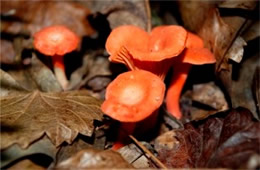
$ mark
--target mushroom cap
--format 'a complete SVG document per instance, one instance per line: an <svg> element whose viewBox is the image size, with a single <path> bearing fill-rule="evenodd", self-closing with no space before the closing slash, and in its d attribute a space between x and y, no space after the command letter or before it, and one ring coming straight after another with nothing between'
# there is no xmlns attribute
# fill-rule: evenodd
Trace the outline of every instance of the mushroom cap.
<svg viewBox="0 0 260 170"><path fill-rule="evenodd" d="M66 27L61 25L54 25L56 26L52 26L46 27L34 34L34 46L37 50L46 55L51 56L58 55L63 56L63 55L72 51L76 49L79 43L79 38L76 34Z"/></svg>
<svg viewBox="0 0 260 170"><path fill-rule="evenodd" d="M187 48L183 51L182 56L182 62L196 65L209 64L215 63L216 61L215 57L214 56L210 50L206 48L204 48L204 44L202 39L198 36L194 34L189 32L188 35L186 45Z"/></svg>
<svg viewBox="0 0 260 170"><path fill-rule="evenodd" d="M211 51L206 48L186 48L182 54L182 62L187 63L193 64L195 65L212 64L216 62L216 60L214 56L211 52Z"/></svg>
<svg viewBox="0 0 260 170"><path fill-rule="evenodd" d="M198 36L197 35L190 32L188 32L187 36L186 47L189 48L202 48L204 47L204 43L202 39Z"/></svg>
<svg viewBox="0 0 260 170"><path fill-rule="evenodd" d="M129 25L127 25L118 27L111 32L107 40L106 45L107 52L111 55L109 60L118 62L117 55L122 47L125 47L129 52L133 58L142 61L160 61L177 56L182 52L185 47L186 40L187 36L187 31L183 27L179 26L161 26L154 28L150 34L138 27Z"/></svg>
<svg viewBox="0 0 260 170"><path fill-rule="evenodd" d="M163 101L165 90L165 85L163 81L159 77L152 73L147 71L141 70L136 70L132 71L129 71L121 74L114 80L109 84L106 90L106 99L102 105L101 108L104 113L112 118L122 122L137 122L142 120L146 118L159 108Z"/></svg>

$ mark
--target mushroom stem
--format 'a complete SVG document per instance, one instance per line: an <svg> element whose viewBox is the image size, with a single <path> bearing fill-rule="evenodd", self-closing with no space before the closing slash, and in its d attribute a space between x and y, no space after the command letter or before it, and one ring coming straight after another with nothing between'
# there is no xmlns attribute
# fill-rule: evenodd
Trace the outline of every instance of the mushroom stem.
<svg viewBox="0 0 260 170"><path fill-rule="evenodd" d="M113 150L117 150L124 146L128 143L129 143L130 138L129 140L128 135L133 134L136 126L136 123L129 123L124 122L120 123L120 126L118 134L117 139L112 148Z"/></svg>
<svg viewBox="0 0 260 170"><path fill-rule="evenodd" d="M68 83L69 83L66 76L65 71L64 65L63 56L59 56L57 55L52 58L53 60L54 72L56 77L58 81L61 85L63 89L66 89L68 87Z"/></svg>
<svg viewBox="0 0 260 170"><path fill-rule="evenodd" d="M191 67L191 64L187 63L180 63L173 65L176 67L174 67L172 79L166 95L166 105L168 112L169 112L175 117L178 119L181 119L182 115L180 108L179 101L183 87L188 76L189 71Z"/></svg>
<svg viewBox="0 0 260 170"><path fill-rule="evenodd" d="M141 121L132 123L121 122L118 134L117 139L112 148L113 150L117 150L129 143L130 141L129 135L133 135L135 131L135 129L138 129L138 131L136 131L136 135L142 135L142 134L147 132L154 128L157 122L158 118L159 109L156 109L151 115L145 119Z"/></svg>

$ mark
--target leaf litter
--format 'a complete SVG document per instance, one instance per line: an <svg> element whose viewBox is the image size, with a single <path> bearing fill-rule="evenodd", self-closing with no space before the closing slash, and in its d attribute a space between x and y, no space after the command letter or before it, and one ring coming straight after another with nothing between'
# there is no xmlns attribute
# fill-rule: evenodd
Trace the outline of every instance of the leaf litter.
<svg viewBox="0 0 260 170"><path fill-rule="evenodd" d="M104 151L92 149L97 147L102 150L104 149L106 132L101 133L101 141L94 127L93 120L102 120L102 114L99 109L100 101L89 96L91 94L103 99L106 85L111 81L112 77L118 74L121 70L114 66L117 72L111 71L107 61L102 59L108 56L92 48L94 44L81 46L78 55L84 54L83 60L87 61L72 74L71 81L71 89L90 89L91 93L84 91L74 91L62 92L59 84L50 69L44 65L49 63L41 59L44 64L34 57L29 56L30 62L24 65L16 65L9 68L9 64L17 64L17 56L24 55L24 49L31 49L30 43L23 43L34 32L46 25L59 24L65 24L80 35L89 38L88 36L99 41L104 45L104 40L100 41L100 37L106 38L109 28L113 28L123 24L132 24L149 30L150 18L147 6L147 1L111 1L111 3L102 1L80 1L75 3L51 1L46 3L42 1L31 3L24 3L24 1L18 1L13 3L5 2L1 10L1 16L4 16L2 33L6 33L15 37L14 39L7 39L1 36L1 42L6 52L1 54L1 63L7 64L0 73L1 85L1 138L5 140L1 145L2 150L1 154L11 154L12 160L6 160L5 165L33 154L41 153L52 158L57 157L58 168L69 168L82 167L80 161L86 164L86 168L110 168L148 167L147 162L151 161L144 154L130 165L123 160L118 154L110 153L104 154ZM259 36L259 24L247 18L239 17L229 17L222 15L230 9L244 9L250 11L254 8L253 2L199 2L195 1L190 3L178 2L184 25L191 30L199 33L207 44L214 52L217 57L219 69L222 73L216 76L220 77L231 100L225 99L227 94L223 95L223 86L220 90L215 83L194 85L192 90L188 91L187 100L206 106L206 110L190 103L186 107L184 102L185 109L191 111L192 120L201 120L184 125L176 126L176 121L168 116L167 122L163 122L167 133L161 135L155 140L154 145L156 151L155 155L169 168L183 167L187 168L202 167L252 168L259 167L259 163L251 164L259 158L259 137L257 133L259 129L259 123L252 119L250 112L245 109L238 109L220 113L217 112L227 109L227 104L248 107L254 114L255 110L259 112L259 88L258 84L259 68L253 66L251 70L252 75L248 77L247 70L256 63L255 57L249 58L250 62L244 62L246 49L242 49L246 43L250 47L250 42ZM236 73L233 60L238 64L243 64L241 77L235 81L232 76ZM93 30L86 18L90 17L100 25ZM21 20L8 20L13 17L17 17ZM252 96L246 96L251 89ZM230 89L235 89L236 93L231 93ZM87 149L75 155L74 155L74 154L83 149ZM106 22L110 23L109 27L105 27ZM177 23L174 17L172 25ZM98 38L92 35L98 32ZM241 88L246 89L245 93L242 93ZM105 20L97 20L103 16ZM23 166L30 165L27 161ZM169 130L173 128L180 128L177 130ZM172 10L168 13L172 16ZM16 42L20 47L16 48ZM43 150L47 145L47 151ZM92 160L86 159L92 156ZM23 150L19 147L28 148ZM36 56L42 58L38 53ZM43 4L44 8L38 4ZM199 5L200 12L197 11ZM13 13L13 9L18 10ZM92 140L97 140L97 144Z"/></svg>

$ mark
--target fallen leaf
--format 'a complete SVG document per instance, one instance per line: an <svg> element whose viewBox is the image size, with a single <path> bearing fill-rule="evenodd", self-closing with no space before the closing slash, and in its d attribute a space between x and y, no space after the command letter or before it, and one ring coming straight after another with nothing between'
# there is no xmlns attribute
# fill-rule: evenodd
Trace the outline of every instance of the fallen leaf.
<svg viewBox="0 0 260 170"><path fill-rule="evenodd" d="M5 64L11 64L15 62L15 52L13 47L12 42L4 39L0 39L1 48L0 53L0 63Z"/></svg>
<svg viewBox="0 0 260 170"><path fill-rule="evenodd" d="M7 70L9 75L13 78L10 79L14 79L16 84L19 84L20 87L29 91L38 90L45 92L58 92L62 91L62 89L56 78L51 70L40 61L37 57L33 56L31 60L31 64L27 66L24 65L20 68ZM4 77L2 79L1 77L1 82L6 81ZM7 88L9 86L12 87L12 84L6 84Z"/></svg>
<svg viewBox="0 0 260 170"><path fill-rule="evenodd" d="M138 1L133 0L127 1L116 0L110 1L100 1L90 0L88 1L79 1L89 7L94 13L100 13L106 16L107 16L107 20L109 21L110 27L112 29L121 25L135 25L149 31L149 27L151 27L150 19L150 7L148 1L144 0Z"/></svg>
<svg viewBox="0 0 260 170"><path fill-rule="evenodd" d="M158 153L158 158L169 168L230 168L234 169L241 168L247 169L248 167L251 156L259 155L260 153L259 147L260 143L260 135L259 133L260 123L253 120L252 114L247 109L241 108L230 110L225 113L220 113L203 121L185 124L185 130L175 130L167 132L166 137L162 138L168 140L160 140L161 137L157 138L155 146L161 146L155 148ZM167 145L161 142L166 142Z"/></svg>
<svg viewBox="0 0 260 170"><path fill-rule="evenodd" d="M17 93L22 93L29 92L24 88L17 82L16 81L14 78L4 71L0 69L0 84L1 82L0 91L0 96L6 96Z"/></svg>
<svg viewBox="0 0 260 170"><path fill-rule="evenodd" d="M247 40L247 42L252 40L260 36L260 21L254 21L250 27L245 32L243 35L243 40L244 38L246 42Z"/></svg>
<svg viewBox="0 0 260 170"><path fill-rule="evenodd" d="M1 140L2 138L1 147L3 149L11 145L16 143L23 148L27 147L32 143L46 134L55 146L58 146L64 142L71 143L79 133L88 136L92 135L94 129L93 120L102 120L102 113L100 109L100 101L88 95L87 91L75 91L59 93L44 93L37 91L25 94L1 97L1 125L10 128L12 131L1 131Z"/></svg>
<svg viewBox="0 0 260 170"><path fill-rule="evenodd" d="M239 66L233 66L233 70L232 81L230 85L230 89L228 89L229 94L231 98L232 107L244 107L248 109L253 113L254 117L259 119L259 117L257 114L257 103L255 103L254 96L257 91L253 91L252 88L254 72L259 65L260 60L259 55L259 53L256 54L245 59L242 62ZM249 48L248 51L250 50Z"/></svg>
<svg viewBox="0 0 260 170"><path fill-rule="evenodd" d="M41 139L37 141L31 145L26 149L22 149L16 144L4 150L1 150L1 168L3 168L13 164L13 163L18 161L19 160L38 154L41 154L50 158L54 160L57 152L59 149L54 146L48 138L47 136L46 136ZM2 131L5 131L5 128L4 130L2 126Z"/></svg>
<svg viewBox="0 0 260 170"><path fill-rule="evenodd" d="M212 82L208 82L210 83L201 84L197 84L193 86L193 90L191 92L190 97L192 100L192 105L189 106L191 120L201 120L206 118L209 116L221 111L227 110L229 107L227 102L223 93L218 86L217 86ZM188 93L190 92L186 92L186 96Z"/></svg>
<svg viewBox="0 0 260 170"><path fill-rule="evenodd" d="M226 55L226 57L236 62L236 63L240 63L243 57L244 51L244 46L248 45L247 44L243 38L239 36L240 37L237 37L232 45Z"/></svg>
<svg viewBox="0 0 260 170"><path fill-rule="evenodd" d="M105 134L104 136L103 134L104 138L100 139L97 139L97 135L99 132L100 131L95 131L95 132L91 137L79 135L73 142L72 144L63 144L61 147L61 148L57 154L56 157L55 163L56 165L65 160L69 158L78 152L85 149L89 149L93 148L97 149L101 149L103 150L105 146L105 142L103 139L105 138ZM97 140L101 140L103 144L102 146L96 146Z"/></svg>
<svg viewBox="0 0 260 170"><path fill-rule="evenodd" d="M30 170L45 170L45 168L34 163L28 159L24 159L26 160L23 160L8 168L8 170L19 170L23 169Z"/></svg>
<svg viewBox="0 0 260 170"><path fill-rule="evenodd" d="M186 1L179 1L181 15L185 25L188 25L190 29L198 33L203 39L206 46L207 47L212 50L217 60L215 70L216 68L217 77L221 80L230 100L233 108L240 107L240 106L248 108L255 116L257 119L256 110L256 106L253 97L251 88L252 72L254 72L255 66L259 62L251 52L254 49L259 49L257 44L250 43L248 40L257 36L259 31L259 24L253 25L259 21L255 17L259 12L257 1L251 1L243 0L241 1L225 1L207 2L199 1L201 2L194 1L192 6ZM253 61L253 63L246 62L248 59ZM245 47L245 40L247 40L247 46ZM248 35L251 30L252 36ZM199 13L197 8L201 9ZM234 63L230 60L236 61ZM258 31L252 31L253 30L258 30Z"/></svg>
<svg viewBox="0 0 260 170"><path fill-rule="evenodd" d="M84 56L82 66L72 73L71 78L69 89L78 89L84 86L86 86L91 79L95 79L96 77L100 77L105 78L112 75L112 73L110 69L110 64L106 57L101 56L100 54L97 54L94 52ZM100 84L98 85L99 87L96 86L96 84L93 86L90 85L91 88L92 86L95 92L95 90L99 91L105 88L107 85L108 83L106 78L105 81L99 81Z"/></svg>
<svg viewBox="0 0 260 170"><path fill-rule="evenodd" d="M114 151L110 150L104 150L106 151L101 150L89 149L84 149L68 159L62 162L55 167L55 169L59 170L60 169L66 169L70 170L77 169L106 169L110 168L114 169L119 168L121 169L126 168L134 168L124 160L120 155L120 154Z"/></svg>
<svg viewBox="0 0 260 170"><path fill-rule="evenodd" d="M209 83L203 84L198 84L193 86L192 96L192 100L203 104L209 106L214 109L218 111L228 110L228 104L223 93L218 86L217 86L212 82Z"/></svg>
<svg viewBox="0 0 260 170"><path fill-rule="evenodd" d="M206 46L212 50L217 60L216 65L216 69L219 73L223 69L230 69L229 64L228 66L229 57L231 57L235 54L227 54L232 46L233 46L232 52L240 54L241 52L233 49L241 48L241 43L239 43L232 45L236 40L236 39L241 33L248 26L246 23L249 19L242 15L242 13L232 13L234 14L227 13L233 9L238 9L242 7L250 12L254 10L257 5L256 1L245 1L213 1L209 2L199 1L194 1L191 5L189 1L179 1L180 13L184 22L184 25L188 26L188 28L198 33L202 37L204 41ZM220 9L225 9L223 10L220 13ZM235 61L241 60L240 58ZM198 7L200 10L198 13Z"/></svg>
<svg viewBox="0 0 260 170"><path fill-rule="evenodd" d="M76 33L80 36L90 35L94 32L92 28L88 22L87 17L90 13L90 10L83 6L79 4L74 2L58 1L55 0L47 1L42 0L33 2L29 1L17 0L19 1L5 1L1 2L1 15L5 14L11 11L15 11L8 15L2 20L1 31L6 32L12 34L19 34L23 32L27 32L31 35L40 30L41 28L52 25L65 25ZM10 19L15 18L17 19Z"/></svg>

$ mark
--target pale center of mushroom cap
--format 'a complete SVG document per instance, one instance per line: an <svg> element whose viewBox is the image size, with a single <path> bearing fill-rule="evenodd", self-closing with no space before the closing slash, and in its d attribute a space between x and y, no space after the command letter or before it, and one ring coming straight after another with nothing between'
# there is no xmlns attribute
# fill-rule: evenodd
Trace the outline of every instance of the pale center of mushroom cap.
<svg viewBox="0 0 260 170"><path fill-rule="evenodd" d="M143 100L144 94L144 90L140 85L136 84L134 86L132 85L126 85L128 86L124 88L121 92L120 98L120 102L123 104L130 105L134 105L138 103Z"/></svg>
<svg viewBox="0 0 260 170"><path fill-rule="evenodd" d="M56 32L54 33L49 35L50 42L56 45L57 44L58 44L63 41L64 37L61 33Z"/></svg>

